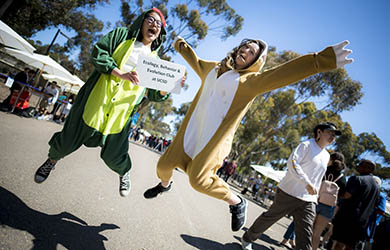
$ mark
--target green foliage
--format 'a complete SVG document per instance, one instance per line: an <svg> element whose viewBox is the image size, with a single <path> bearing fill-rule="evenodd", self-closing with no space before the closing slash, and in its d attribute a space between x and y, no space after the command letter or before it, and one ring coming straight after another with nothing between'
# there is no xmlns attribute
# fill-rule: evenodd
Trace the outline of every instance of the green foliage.
<svg viewBox="0 0 390 250"><path fill-rule="evenodd" d="M386 149L382 141L373 134L363 133L359 135L354 135L349 124L341 119L339 115L342 111L350 110L359 103L362 96L361 83L351 79L343 68L328 72L316 74L293 85L258 96L242 120L234 138L232 150L238 157L239 172L250 172L250 164L271 164L274 168L281 169L286 167L286 161L293 149L303 140L313 136L312 130L316 124L325 121L332 121L343 131L343 135L338 138L334 146L334 150L342 152L346 158L347 164L352 170L362 158L373 155L377 157L378 161L388 163L390 154ZM285 51L278 53L271 47L265 69L271 68L300 56L292 51ZM381 167L375 172L382 177L387 177L389 173L389 168Z"/></svg>
<svg viewBox="0 0 390 250"><path fill-rule="evenodd" d="M167 40L164 44L160 54L164 59L170 59L170 54L174 53L171 43L176 36L181 36L194 47L210 33L218 34L222 40L235 35L241 30L243 22L243 18L239 15L223 0L215 0L209 1L199 0L193 1L189 0L176 3L167 0L153 1L149 3L145 3L141 1L132 0L132 1L121 0L121 13L123 21L116 25L129 26L136 17L145 10L155 6L160 9L164 15L167 21L167 27L168 35Z"/></svg>
<svg viewBox="0 0 390 250"><path fill-rule="evenodd" d="M20 1L14 1L9 7L2 17L2 20L24 38L29 38L37 32L50 27L58 27L61 25L66 29L75 31L76 35L69 40L64 47L55 44L50 51L50 55L71 72L76 74L85 81L93 69L89 62L89 57L92 45L97 41L99 37L97 33L103 29L103 23L94 16L86 12L92 10L99 4L104 4L110 2L107 0L67 0L61 1L39 0L22 0ZM44 45L38 40L35 44L32 40L28 40L37 48L38 53L45 54L47 49L48 45ZM77 62L69 59L69 56L79 49L80 51Z"/></svg>
<svg viewBox="0 0 390 250"><path fill-rule="evenodd" d="M156 134L167 137L171 134L171 129L169 125L162 121L164 117L173 113L172 108L172 99L170 96L168 99L162 102L152 102L146 101L142 107L137 111L140 115L140 121L136 125L141 126L146 130L151 133Z"/></svg>

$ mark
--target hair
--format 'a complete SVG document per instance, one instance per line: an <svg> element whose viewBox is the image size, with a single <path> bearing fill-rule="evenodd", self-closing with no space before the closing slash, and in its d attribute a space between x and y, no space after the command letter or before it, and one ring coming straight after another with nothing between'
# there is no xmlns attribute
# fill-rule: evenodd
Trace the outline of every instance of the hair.
<svg viewBox="0 0 390 250"><path fill-rule="evenodd" d="M243 39L240 44L240 45L232 49L228 54L219 64L222 69L230 70L235 69L235 59L238 52L240 48L251 43L256 43L259 47L260 48L257 56L254 60L254 62L257 60L265 48L259 40L249 39ZM248 64L246 68L250 66Z"/></svg>
<svg viewBox="0 0 390 250"><path fill-rule="evenodd" d="M326 123L322 123L315 126L313 130L315 140L316 139L317 139L318 134L318 130L319 128L322 132L323 131L331 126L337 127L334 123L330 122L324 122Z"/></svg>
<svg viewBox="0 0 390 250"><path fill-rule="evenodd" d="M329 167L338 172L342 172L340 171L344 170L345 166L345 163L339 160L334 160L330 166Z"/></svg>
<svg viewBox="0 0 390 250"><path fill-rule="evenodd" d="M370 168L370 171L371 173L375 171L376 167L376 165L373 161L365 159L362 159L359 164L358 166L365 165Z"/></svg>
<svg viewBox="0 0 390 250"><path fill-rule="evenodd" d="M330 156L330 160L332 160L332 162L336 160L341 161L343 164L345 160L345 159L343 154L339 152L333 152Z"/></svg>
<svg viewBox="0 0 390 250"><path fill-rule="evenodd" d="M143 37L142 30L143 25L145 20L149 15L149 14L153 12L157 13L160 18L160 14L154 11L155 10L151 10L147 12L146 12L144 16L144 18L142 22L141 31L140 31L136 40L142 42ZM162 27L161 25L160 32L157 38L152 42L151 46L151 50L154 51L158 49L161 44L162 40L160 43L159 38L159 36L160 36L163 29L163 25Z"/></svg>

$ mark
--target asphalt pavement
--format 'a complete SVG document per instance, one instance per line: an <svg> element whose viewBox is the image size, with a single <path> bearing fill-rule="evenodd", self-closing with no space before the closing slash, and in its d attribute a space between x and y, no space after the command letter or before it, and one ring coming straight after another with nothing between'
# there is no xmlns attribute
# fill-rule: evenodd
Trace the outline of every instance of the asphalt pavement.
<svg viewBox="0 0 390 250"><path fill-rule="evenodd" d="M265 209L249 200L247 224L242 231L231 232L229 207L226 203L196 192L189 185L187 176L182 171L175 171L173 189L169 192L151 200L144 199L143 192L148 188L158 183L155 171L156 164L160 155L144 146L130 142L129 152L133 162L133 167L130 173L132 188L129 196L125 198L119 196L119 176L109 169L100 158L100 148L81 148L57 163L55 169L44 183L36 184L33 177L36 170L46 159L49 146L48 142L53 133L61 130L62 126L53 122L20 117L12 114L0 112L0 249L42 249L46 250L60 249L165 250L208 249L212 250L227 249L241 250L239 241L244 231ZM254 249L287 249L277 245L291 220L283 218L264 233L254 244ZM241 191L232 186L234 192Z"/></svg>

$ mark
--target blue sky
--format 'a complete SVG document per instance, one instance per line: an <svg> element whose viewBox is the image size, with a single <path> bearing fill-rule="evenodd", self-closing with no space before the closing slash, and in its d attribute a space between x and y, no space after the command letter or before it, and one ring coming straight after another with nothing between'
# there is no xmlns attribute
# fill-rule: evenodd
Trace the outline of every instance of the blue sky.
<svg viewBox="0 0 390 250"><path fill-rule="evenodd" d="M355 62L344 67L352 79L361 82L364 95L360 104L350 111L341 114L343 120L350 123L355 134L363 132L374 133L385 143L387 150L390 150L390 134L386 129L390 123L390 13L390 1L384 0L367 1L363 0L349 0L339 1L335 0L321 1L304 0L296 1L289 1L275 0L271 1L237 0L231 0L227 3L239 14L244 17L243 29L236 36L223 41L214 35L207 36L195 50L200 58L219 61L244 38L259 38L265 40L270 45L275 46L278 51L291 50L301 54L319 51L328 46L346 40L351 42L348 48L354 50L351 56ZM185 65L189 70L187 82L190 86L188 90L179 95L173 96L175 106L192 100L200 85L200 80L178 54L173 58L175 62ZM95 12L103 22L109 21L114 24L120 17L120 0L111 0L111 6L98 7ZM46 31L37 33L33 38L49 44L57 29L51 29ZM60 36L57 41L61 43L65 42L65 38ZM69 31L62 32L72 35Z"/></svg>

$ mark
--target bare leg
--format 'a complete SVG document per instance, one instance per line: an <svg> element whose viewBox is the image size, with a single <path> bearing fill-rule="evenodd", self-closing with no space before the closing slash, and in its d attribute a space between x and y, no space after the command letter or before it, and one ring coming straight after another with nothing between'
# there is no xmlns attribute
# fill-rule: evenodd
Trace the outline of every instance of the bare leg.
<svg viewBox="0 0 390 250"><path fill-rule="evenodd" d="M314 250L315 250L319 247L321 235L322 233L329 221L326 217L319 215L317 215L314 222L313 229L312 248Z"/></svg>
<svg viewBox="0 0 390 250"><path fill-rule="evenodd" d="M228 204L231 205L235 205L240 203L241 201L241 199L236 195L232 193L230 197L227 201Z"/></svg>

